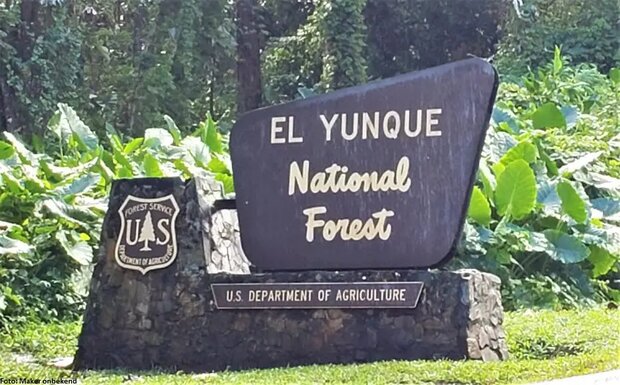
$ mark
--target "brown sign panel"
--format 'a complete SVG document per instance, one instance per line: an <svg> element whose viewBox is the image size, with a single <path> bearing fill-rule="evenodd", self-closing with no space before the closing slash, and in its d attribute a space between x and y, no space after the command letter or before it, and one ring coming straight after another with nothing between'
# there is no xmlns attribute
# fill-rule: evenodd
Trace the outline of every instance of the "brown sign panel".
<svg viewBox="0 0 620 385"><path fill-rule="evenodd" d="M413 308L417 305L423 286L423 282L357 282L353 283L224 283L211 285L217 309L296 309L343 308Z"/></svg>
<svg viewBox="0 0 620 385"><path fill-rule="evenodd" d="M230 143L242 244L245 252L259 270L353 269L368 268L424 268L441 264L452 256L460 236L497 87L497 74L490 64L480 59L470 59L281 105L255 110L243 116L233 127Z"/></svg>
<svg viewBox="0 0 620 385"><path fill-rule="evenodd" d="M175 225L179 209L178 205L173 195L156 198L142 198L128 195L118 211L121 222L121 229L116 243L115 256L117 263L124 268L137 270L144 274L151 270L165 268L173 262L177 254L177 246Z"/></svg>

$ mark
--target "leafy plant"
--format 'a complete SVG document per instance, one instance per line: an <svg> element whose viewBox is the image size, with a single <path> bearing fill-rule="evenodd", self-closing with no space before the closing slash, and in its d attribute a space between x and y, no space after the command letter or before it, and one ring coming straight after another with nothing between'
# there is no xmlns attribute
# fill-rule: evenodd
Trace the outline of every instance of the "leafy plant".
<svg viewBox="0 0 620 385"><path fill-rule="evenodd" d="M620 130L616 108L618 104L618 82L606 77L590 67L569 68L556 48L553 61L547 66L525 76L522 84L506 82L502 84L480 165L477 184L472 195L468 222L456 265L475 266L498 274L504 280L504 294L509 308L527 305L561 307L578 305L596 299L620 299L620 292L609 288L612 273L619 271L620 251L620 184L618 163L619 147L606 145L619 137Z"/></svg>
<svg viewBox="0 0 620 385"><path fill-rule="evenodd" d="M167 128L153 128L146 130L144 137L124 140L113 130L107 134L111 149L105 149L97 136L78 116L72 108L64 104L59 104L57 113L50 119L47 132L50 154L33 153L16 135L4 131L0 145L0 255L0 321L18 320L31 316L46 319L79 315L99 238L101 222L106 209L106 197L112 179L146 176L179 176L186 178L196 175L209 174L222 182L226 191L231 192L233 188L226 140L219 132L211 116L201 123L193 134L183 137L173 120L166 116Z"/></svg>

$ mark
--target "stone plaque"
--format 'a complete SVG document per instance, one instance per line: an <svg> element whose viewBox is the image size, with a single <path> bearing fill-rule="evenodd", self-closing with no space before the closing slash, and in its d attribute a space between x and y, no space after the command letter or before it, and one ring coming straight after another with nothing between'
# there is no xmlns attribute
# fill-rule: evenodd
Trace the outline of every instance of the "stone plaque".
<svg viewBox="0 0 620 385"><path fill-rule="evenodd" d="M491 64L479 59L470 59L281 105L252 111L241 118L232 129L230 148L232 158L242 245L250 261L262 270L286 270L388 268L424 268L438 265L452 256L460 236L497 87L497 75Z"/></svg>
<svg viewBox="0 0 620 385"><path fill-rule="evenodd" d="M175 225L179 209L178 205L173 195L168 195L157 198L142 198L128 195L118 211L121 225L120 232L116 243L115 256L117 263L124 268L137 270L144 274L151 270L165 268L173 262L177 254L177 246Z"/></svg>
<svg viewBox="0 0 620 385"><path fill-rule="evenodd" d="M318 283L223 283L211 285L217 309L296 309L345 308L414 308L417 304L421 294L423 286L423 282L365 282L343 283Z"/></svg>

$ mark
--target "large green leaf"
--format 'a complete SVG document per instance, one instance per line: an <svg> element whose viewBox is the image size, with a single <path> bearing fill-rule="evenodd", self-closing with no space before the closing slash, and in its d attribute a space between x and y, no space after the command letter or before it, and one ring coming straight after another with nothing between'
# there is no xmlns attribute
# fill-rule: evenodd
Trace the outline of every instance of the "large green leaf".
<svg viewBox="0 0 620 385"><path fill-rule="evenodd" d="M610 195L620 198L620 179L594 172L578 171L573 175L574 179L603 191Z"/></svg>
<svg viewBox="0 0 620 385"><path fill-rule="evenodd" d="M493 163L499 162L500 158L513 147L517 145L517 140L510 134L489 128L485 140L485 146L484 144L482 155Z"/></svg>
<svg viewBox="0 0 620 385"><path fill-rule="evenodd" d="M495 198L496 206L500 215L510 216L516 219L521 219L531 212L535 205L537 192L536 181L533 171L525 160L519 159L507 165L505 169L498 178L495 194Z"/></svg>
<svg viewBox="0 0 620 385"><path fill-rule="evenodd" d="M82 240L65 231L57 231L55 237L68 256L81 265L87 265L92 262L93 256L93 252L92 247Z"/></svg>
<svg viewBox="0 0 620 385"><path fill-rule="evenodd" d="M53 192L58 195L63 196L77 194L82 193L87 190L91 188L98 183L100 179L100 175L96 174L88 174L76 179L69 183L69 184L57 187Z"/></svg>
<svg viewBox="0 0 620 385"><path fill-rule="evenodd" d="M89 227L88 223L92 223L98 216L87 208L76 205L69 204L60 199L54 198L49 198L37 203L37 215L42 215L44 211L48 212L52 215L70 222L85 228Z"/></svg>
<svg viewBox="0 0 620 385"><path fill-rule="evenodd" d="M563 166L559 170L559 174L571 174L578 170L579 170L591 163L595 161L603 153L599 151L599 152L590 153L583 156Z"/></svg>
<svg viewBox="0 0 620 385"><path fill-rule="evenodd" d="M606 198L598 198L591 201L592 206L597 214L593 216L609 221L616 222L620 222L620 200L616 199Z"/></svg>
<svg viewBox="0 0 620 385"><path fill-rule="evenodd" d="M483 185L484 192L489 199L493 202L494 191L496 187L496 180L494 176L485 159L481 158L479 163L478 176Z"/></svg>
<svg viewBox="0 0 620 385"><path fill-rule="evenodd" d="M234 192L234 185L232 176L224 174L217 174L215 178L218 181L222 183L224 190L226 194Z"/></svg>
<svg viewBox="0 0 620 385"><path fill-rule="evenodd" d="M143 138L135 138L128 143L124 146L123 153L127 154L128 155L132 154L135 150L139 148L142 144L144 140Z"/></svg>
<svg viewBox="0 0 620 385"><path fill-rule="evenodd" d="M229 175L231 174L230 160L223 154L221 154L212 157L207 166L207 169L215 173L221 173Z"/></svg>
<svg viewBox="0 0 620 385"><path fill-rule="evenodd" d="M223 152L223 148L222 139L220 134L214 121L210 115L207 117L206 128L206 133L205 142L211 150L215 153L219 153Z"/></svg>
<svg viewBox="0 0 620 385"><path fill-rule="evenodd" d="M586 203L579 195L572 185L567 181L563 181L557 184L557 192L561 200L562 207L565 213L578 223L584 223L587 219L587 210Z"/></svg>
<svg viewBox="0 0 620 385"><path fill-rule="evenodd" d="M7 159L11 157L15 154L15 151L12 145L4 141L0 141L0 159Z"/></svg>
<svg viewBox="0 0 620 385"><path fill-rule="evenodd" d="M174 138L167 130L159 128L150 128L145 130L144 136L144 140L145 146L154 148L171 146L174 142Z"/></svg>
<svg viewBox="0 0 620 385"><path fill-rule="evenodd" d="M551 103L546 103L541 106L536 110L532 116L532 121L534 129L550 128L554 127L565 128L566 126L566 121L564 116L561 111L555 104Z"/></svg>
<svg viewBox="0 0 620 385"><path fill-rule="evenodd" d="M537 160L538 155L538 151L535 145L528 142L520 142L519 144L511 148L500 160L501 164L507 165L518 159L523 159L528 163L532 163Z"/></svg>
<svg viewBox="0 0 620 385"><path fill-rule="evenodd" d="M491 219L491 210L488 202L482 191L476 186L475 186L472 192L469 208L468 212L470 217L475 221L483 225L488 225Z"/></svg>
<svg viewBox="0 0 620 385"><path fill-rule="evenodd" d="M199 138L195 137L188 137L182 139L181 146L188 151L192 158L198 165L202 165L206 166L210 162L211 158L210 154L209 149L206 144L202 142Z"/></svg>
<svg viewBox="0 0 620 385"><path fill-rule="evenodd" d="M492 110L491 123L498 126L502 125L503 127L507 127L511 132L515 134L519 133L520 129L515 115L510 109L495 105Z"/></svg>
<svg viewBox="0 0 620 385"><path fill-rule="evenodd" d="M592 273L595 278L608 273L618 260L616 257L603 248L597 246L593 246L590 248L591 252L589 256L588 255L588 260L592 263L593 267Z"/></svg>
<svg viewBox="0 0 620 385"><path fill-rule="evenodd" d="M552 258L563 263L567 264L580 262L586 259L590 253L590 249L583 244L579 239L562 231L553 229L548 229L543 232L545 236L553 245L553 250L549 253Z"/></svg>
<svg viewBox="0 0 620 385"><path fill-rule="evenodd" d="M13 146L14 150L18 155L21 161L29 164L36 165L41 155L37 155L32 152L26 148L22 141L18 139L15 135L7 131L4 131L3 134L9 143Z"/></svg>
<svg viewBox="0 0 620 385"><path fill-rule="evenodd" d="M58 129L57 133L61 135L65 133L71 133L83 150L93 150L98 146L99 142L98 138L94 132L85 124L83 122L72 108L63 103L58 103L58 110L60 113L60 118L58 122Z"/></svg>
<svg viewBox="0 0 620 385"><path fill-rule="evenodd" d="M174 121L170 116L166 115L164 115L164 119L166 122L168 129L169 132L172 136L174 141L173 143L178 146L181 141L181 133L179 129Z"/></svg>
<svg viewBox="0 0 620 385"><path fill-rule="evenodd" d="M548 252L552 249L552 245L543 233L528 231L526 237L526 241L523 245L525 251L530 252Z"/></svg>
<svg viewBox="0 0 620 385"><path fill-rule="evenodd" d="M154 156L149 153L145 153L143 161L143 166L145 173L146 177L160 177L164 175L162 171L158 160Z"/></svg>
<svg viewBox="0 0 620 385"><path fill-rule="evenodd" d="M19 254L27 254L33 250L32 246L24 242L2 235L0 235L0 255Z"/></svg>

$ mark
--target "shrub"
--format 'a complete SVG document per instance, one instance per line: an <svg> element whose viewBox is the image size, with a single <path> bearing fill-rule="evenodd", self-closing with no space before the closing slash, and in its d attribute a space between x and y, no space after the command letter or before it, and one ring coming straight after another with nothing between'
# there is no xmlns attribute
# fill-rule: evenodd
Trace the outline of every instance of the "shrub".
<svg viewBox="0 0 620 385"><path fill-rule="evenodd" d="M111 132L106 135L112 149L105 149L96 136L67 105L59 104L59 110L50 121L47 133L48 153L34 154L13 134L4 131L4 140L0 141L0 276L0 322L19 321L31 317L43 319L70 318L81 314L83 300L99 238L101 222L106 209L106 197L112 179L146 176L181 176L186 177L209 172L222 182L226 191L232 191L232 180L226 146L211 117L206 119L193 134L183 137L173 121L167 117L168 127L147 129L143 137L123 141L118 134Z"/></svg>
<svg viewBox="0 0 620 385"><path fill-rule="evenodd" d="M504 24L504 36L499 45L497 64L502 71L523 73L528 67L535 68L544 64L556 46L561 46L565 54L572 64L587 63L595 63L601 71L606 72L620 63L620 42L618 38L620 31L620 3L615 0L526 0L520 10L520 15L515 10Z"/></svg>
<svg viewBox="0 0 620 385"><path fill-rule="evenodd" d="M619 83L615 69L608 78L589 66L567 67L557 48L553 62L536 72L532 72L523 78L521 84L509 82L501 84L479 170L477 184L472 195L465 235L456 264L471 265L497 274L504 280L504 296L510 308L533 305L559 307L574 306L606 298L620 299L620 292L610 289L606 275L617 270L620 257L620 187L618 155L620 148L620 129L617 111Z"/></svg>

